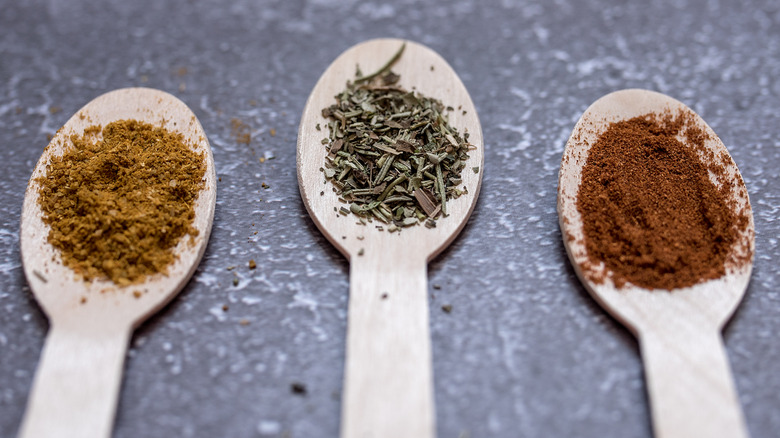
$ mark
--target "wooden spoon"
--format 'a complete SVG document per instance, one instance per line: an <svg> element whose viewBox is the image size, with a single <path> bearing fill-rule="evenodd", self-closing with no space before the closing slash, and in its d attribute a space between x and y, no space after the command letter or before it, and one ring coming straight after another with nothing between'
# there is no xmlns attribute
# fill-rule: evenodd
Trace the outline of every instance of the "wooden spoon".
<svg viewBox="0 0 780 438"><path fill-rule="evenodd" d="M401 76L400 86L415 90L460 110L450 113L450 122L461 134L468 131L470 144L476 145L461 176L469 194L448 202L449 217L438 220L436 228L430 229L420 226L405 228L399 233L377 230L377 221L366 226L357 224L356 215L343 216L333 210L342 205L319 169L324 165L327 150L320 141L327 136L327 121L321 114L322 109L335 103L334 96L344 89L347 80L353 79L357 64L365 72L375 71L390 59L405 41L395 39L377 39L354 46L337 58L322 75L309 97L300 122L297 151L298 179L302 198L312 219L329 241L350 260L350 294L341 436L345 438L370 437L408 437L423 438L435 436L435 424L427 288L427 263L444 249L463 228L475 205L481 184L483 149L481 128L476 111L467 91L456 74L443 58L427 47L406 40L406 49L392 70ZM325 127L321 132L316 129L318 124ZM478 174L471 170L478 166Z"/></svg>
<svg viewBox="0 0 780 438"><path fill-rule="evenodd" d="M680 437L744 437L748 435L722 341L721 330L742 299L751 274L754 237L752 212L745 187L738 170L723 144L708 125L697 114L695 123L711 137L704 144L719 157L723 154L728 157L727 171L735 183L732 195L749 216L749 225L740 238L740 245L749 251L750 262L718 279L671 291L646 289L630 285L618 290L610 280L597 285L584 275L583 268L588 259L584 241L582 218L576 207L582 169L586 162L590 147L605 130L608 123L669 109L673 111L690 110L682 103L659 93L642 90L623 90L606 95L588 108L577 124L566 146L559 175L558 206L560 225L568 254L577 274L595 300L625 325L638 337L644 363L655 436L667 438Z"/></svg>
<svg viewBox="0 0 780 438"><path fill-rule="evenodd" d="M19 434L23 438L60 437L107 437L111 435L127 346L134 328L172 299L185 285L195 270L205 250L212 224L215 206L216 184L214 165L209 143L197 118L185 104L170 94L156 90L141 88L129 88L106 93L90 102L76 113L57 133L43 153L33 173L26 191L21 220L21 255L27 280L37 300L50 320L51 327L44 346ZM47 241L49 228L41 219L37 178L44 175L52 157L62 155L69 143L70 135L81 134L88 126L103 125L120 119L137 119L181 133L197 152L204 152L206 159L205 187L196 200L194 226L199 232L192 245L189 238L183 239L174 250L178 257L167 274L151 276L142 284L120 287L108 280L87 282L75 276L74 272L62 264L59 253Z"/></svg>

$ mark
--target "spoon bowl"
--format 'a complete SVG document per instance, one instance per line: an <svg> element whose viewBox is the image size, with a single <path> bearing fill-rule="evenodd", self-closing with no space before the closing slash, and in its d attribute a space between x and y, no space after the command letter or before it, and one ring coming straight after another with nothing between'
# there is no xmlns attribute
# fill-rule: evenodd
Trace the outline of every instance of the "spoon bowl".
<svg viewBox="0 0 780 438"><path fill-rule="evenodd" d="M483 158L481 125L469 94L457 75L443 58L429 48L413 42L395 39L375 39L356 45L339 56L322 75L308 99L299 128L297 156L299 186L304 203L313 221L329 241L350 260L366 245L367 241L357 240L356 235L370 240L372 246L380 244L395 245L417 250L430 260L447 247L465 225L476 203L481 183ZM449 112L450 125L470 134L469 141L477 148L469 153L470 157L462 174L462 187L466 187L470 193L447 202L449 215L445 220L438 221L435 230L419 226L405 228L397 234L380 231L374 227L357 224L353 216L342 217L333 207L343 205L324 179L321 170L328 152L320 142L327 134L327 121L320 112L335 102L335 96L345 88L346 81L352 79L357 65L365 71L375 71L405 43L406 47L400 59L393 65L392 70L400 76L400 86L441 100L445 104L461 110ZM472 167L480 167L478 172L471 171ZM321 131L316 129L318 123L323 127Z"/></svg>
<svg viewBox="0 0 780 438"><path fill-rule="evenodd" d="M618 289L608 277L601 283L594 283L586 270L602 275L606 268L588 263L588 256L584 241L583 220L577 208L577 198L589 149L610 124L650 113L693 111L677 100L656 92L632 89L615 92L600 99L588 108L576 125L566 146L559 175L558 196L558 214L566 250L577 275L596 301L638 337L643 358L655 432L657 437L687 437L691 436L728 437L748 436L719 332L741 302L750 278L754 243L753 217L746 188L737 168L724 145L707 124L696 114L694 123L709 136L703 146L719 157L729 157L724 163L728 177L733 181L731 197L736 201L736 208L746 212L749 221L733 251L746 251L750 261L726 272L722 277L675 290L651 290L629 284Z"/></svg>
<svg viewBox="0 0 780 438"><path fill-rule="evenodd" d="M110 92L98 97L79 110L56 134L44 151L34 170L26 191L21 220L21 253L24 271L33 294L49 319L51 326L34 381L19 437L75 436L82 437L108 437L111 432L126 348L133 329L171 300L186 284L196 269L208 242L215 208L216 182L213 159L206 135L196 117L185 104L170 94L157 90L141 88L128 88ZM47 240L49 228L42 220L43 215L38 200L39 185L36 179L45 175L52 157L61 156L70 145L70 136L82 134L87 127L106 124L123 119L135 119L181 133L195 151L204 153L206 165L205 184L196 201L193 227L200 232L193 240L183 238L174 250L177 257L166 275L158 274L147 277L143 283L120 287L109 280L85 281L63 264L58 251Z"/></svg>
<svg viewBox="0 0 780 438"><path fill-rule="evenodd" d="M420 438L433 437L435 429L433 401L430 342L428 332L427 263L444 249L464 227L476 203L480 187L484 159L481 126L471 98L457 75L443 58L430 49L414 42L392 39L378 39L356 45L339 56L322 75L309 97L300 122L297 150L298 180L302 198L313 221L330 242L350 260L350 291L346 362L342 412L342 438L370 436L375 438L404 436ZM406 43L402 57L391 67L400 77L400 86L440 100L458 110L449 112L449 123L462 133L469 132L469 142L474 145L461 176L468 193L447 202L449 216L438 220L435 228L430 229L420 225L404 228L399 232L391 233L377 229L378 221L362 226L353 215L343 216L336 210L343 205L320 169L325 162L327 151L321 140L327 136L326 120L320 111L336 102L334 97L343 90L347 81L352 79L357 65L364 71L376 71Z"/></svg>

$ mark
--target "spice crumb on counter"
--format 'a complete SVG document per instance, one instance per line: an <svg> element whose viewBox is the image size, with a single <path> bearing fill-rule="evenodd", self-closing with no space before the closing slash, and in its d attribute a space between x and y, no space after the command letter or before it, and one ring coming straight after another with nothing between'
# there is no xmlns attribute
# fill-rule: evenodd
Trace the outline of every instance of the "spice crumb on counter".
<svg viewBox="0 0 780 438"><path fill-rule="evenodd" d="M307 394L307 390L306 386L302 383L298 382L293 382L290 386L291 392L294 394L303 396Z"/></svg>
<svg viewBox="0 0 780 438"><path fill-rule="evenodd" d="M231 134L235 142L239 144L249 145L251 142L251 128L241 120L237 118L232 118L230 124L231 122Z"/></svg>

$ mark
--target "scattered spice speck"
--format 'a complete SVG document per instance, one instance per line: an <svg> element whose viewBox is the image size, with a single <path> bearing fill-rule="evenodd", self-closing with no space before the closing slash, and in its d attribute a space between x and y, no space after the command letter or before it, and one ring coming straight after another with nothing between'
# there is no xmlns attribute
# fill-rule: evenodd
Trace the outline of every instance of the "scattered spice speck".
<svg viewBox="0 0 780 438"><path fill-rule="evenodd" d="M444 312L448 314L450 314L452 311L453 306L449 304L446 304L441 307Z"/></svg>
<svg viewBox="0 0 780 438"><path fill-rule="evenodd" d="M307 394L307 390L306 386L302 383L298 382L295 382L290 385L291 392L294 394L303 396Z"/></svg>
<svg viewBox="0 0 780 438"><path fill-rule="evenodd" d="M136 290L132 292L134 293L133 294L134 298L138 299L139 298L143 295L142 294L140 291Z"/></svg>
<svg viewBox="0 0 780 438"><path fill-rule="evenodd" d="M239 282L238 278L233 278L233 281L232 279L233 286L238 286Z"/></svg>
<svg viewBox="0 0 780 438"><path fill-rule="evenodd" d="M360 248L357 254L359 255L357 256L362 256L366 253L365 252L364 248Z"/></svg>
<svg viewBox="0 0 780 438"><path fill-rule="evenodd" d="M276 135L276 130L272 128L269 132L272 137Z"/></svg>
<svg viewBox="0 0 780 438"><path fill-rule="evenodd" d="M241 319L239 322L240 325L245 326L250 324L249 320L245 319Z"/></svg>
<svg viewBox="0 0 780 438"><path fill-rule="evenodd" d="M35 276L41 280L42 282L47 283L48 280L46 278L43 274L36 270L33 271L33 272Z"/></svg>
<svg viewBox="0 0 780 438"><path fill-rule="evenodd" d="M245 144L247 145L251 143L251 128L238 118L232 118L231 121L231 134L234 138L237 144Z"/></svg>
<svg viewBox="0 0 780 438"><path fill-rule="evenodd" d="M222 310L226 312L230 309L229 308L227 304L225 304L222 306Z"/></svg>
<svg viewBox="0 0 780 438"><path fill-rule="evenodd" d="M256 263L254 259L250 259L248 265L249 269L252 270L256 268L257 267Z"/></svg>

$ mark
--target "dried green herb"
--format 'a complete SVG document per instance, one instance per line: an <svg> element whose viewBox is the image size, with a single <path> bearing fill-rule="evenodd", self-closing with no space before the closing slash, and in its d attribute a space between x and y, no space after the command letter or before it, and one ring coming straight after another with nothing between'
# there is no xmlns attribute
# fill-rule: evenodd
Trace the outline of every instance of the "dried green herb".
<svg viewBox="0 0 780 438"><path fill-rule="evenodd" d="M327 146L328 155L322 170L326 179L331 182L341 201L349 205L336 210L343 215L354 214L360 217L360 223L364 224L375 219L387 224L390 233L423 222L429 229L436 226L435 219L447 215L447 201L468 193L466 188L459 188L462 182L460 175L468 158L468 150L474 146L468 143L468 132L461 136L449 123L442 102L402 88L398 84L400 76L389 70L404 52L405 44L384 66L374 73L362 77L359 71L354 82L347 81L346 89L336 96L337 103L321 110L324 118L328 119L329 137L321 142Z"/></svg>

